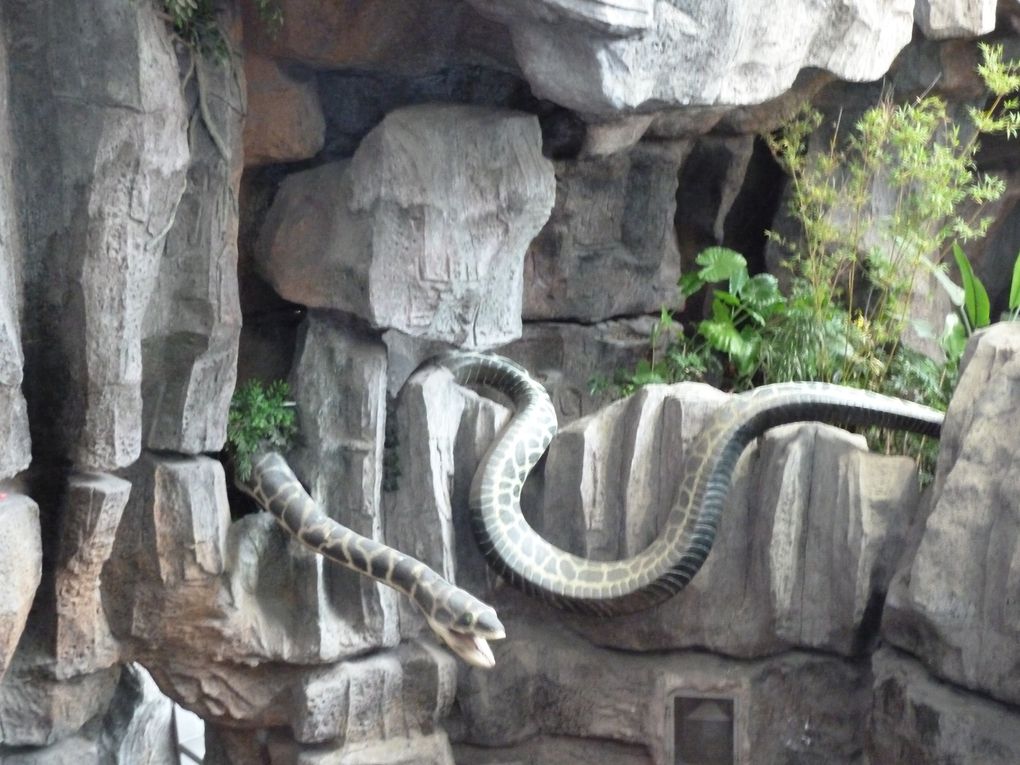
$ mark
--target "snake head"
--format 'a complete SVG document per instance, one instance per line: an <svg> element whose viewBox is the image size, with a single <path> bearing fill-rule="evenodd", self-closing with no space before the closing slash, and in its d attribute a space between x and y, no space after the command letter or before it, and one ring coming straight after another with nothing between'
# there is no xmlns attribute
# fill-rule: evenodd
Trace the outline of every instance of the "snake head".
<svg viewBox="0 0 1020 765"><path fill-rule="evenodd" d="M433 631L454 653L470 665L488 669L495 665L495 658L487 641L505 638L505 629L492 608L472 598L471 607L462 610L456 619L449 611L441 609L432 615L426 614L426 620Z"/></svg>

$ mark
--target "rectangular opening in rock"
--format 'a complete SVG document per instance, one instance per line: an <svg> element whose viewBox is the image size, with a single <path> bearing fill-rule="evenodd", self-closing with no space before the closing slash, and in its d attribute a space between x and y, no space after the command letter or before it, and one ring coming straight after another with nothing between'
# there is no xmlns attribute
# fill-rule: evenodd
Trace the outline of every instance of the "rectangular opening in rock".
<svg viewBox="0 0 1020 765"><path fill-rule="evenodd" d="M736 761L734 749L735 729L735 704L733 698L727 697L696 695L681 692L672 696L670 705L673 719L673 765L734 765Z"/></svg>

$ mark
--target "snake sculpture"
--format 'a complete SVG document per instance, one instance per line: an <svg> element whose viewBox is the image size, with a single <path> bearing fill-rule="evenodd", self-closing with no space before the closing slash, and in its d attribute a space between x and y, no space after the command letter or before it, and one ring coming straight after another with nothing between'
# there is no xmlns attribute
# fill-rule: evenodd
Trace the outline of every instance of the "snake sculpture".
<svg viewBox="0 0 1020 765"><path fill-rule="evenodd" d="M546 542L526 522L520 508L521 487L557 432L556 414L546 390L515 362L489 353L453 351L430 361L450 371L457 384L492 389L510 397L516 413L484 456L473 479L470 497L471 525L483 555L498 574L527 593L568 611L607 616L634 612L657 605L680 591L699 570L711 548L737 460L748 444L773 426L800 421L819 421L833 424L888 427L938 437L944 414L909 401L825 383L779 383L736 395L711 415L683 461L681 485L666 523L656 540L641 553L619 561L594 561L571 554ZM422 611L431 628L458 655L475 666L492 667L495 661L487 641L505 637L504 629L493 609L445 580L421 562L380 543L356 534L325 515L305 492L282 456L270 451L253 460L252 480L241 486L302 543L330 559L402 591Z"/></svg>

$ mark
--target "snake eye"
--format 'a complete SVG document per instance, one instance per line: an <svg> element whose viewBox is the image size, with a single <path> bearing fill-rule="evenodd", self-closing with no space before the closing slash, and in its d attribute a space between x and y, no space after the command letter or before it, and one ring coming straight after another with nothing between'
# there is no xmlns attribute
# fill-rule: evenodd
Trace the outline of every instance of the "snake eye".
<svg viewBox="0 0 1020 765"><path fill-rule="evenodd" d="M478 631L486 633L492 639L502 638L505 634L505 629L494 610L490 609L486 609L478 614L475 621Z"/></svg>

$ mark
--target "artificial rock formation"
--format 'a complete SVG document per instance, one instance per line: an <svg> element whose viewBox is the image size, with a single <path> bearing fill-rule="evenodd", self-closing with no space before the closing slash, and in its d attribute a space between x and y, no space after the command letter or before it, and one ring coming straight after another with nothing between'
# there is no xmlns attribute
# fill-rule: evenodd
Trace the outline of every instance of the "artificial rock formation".
<svg viewBox="0 0 1020 765"><path fill-rule="evenodd" d="M874 685L871 729L868 734L867 751L869 761L874 763L941 762L980 763L984 765L1005 765L1016 762L1020 756L1020 715L1016 709L937 681L930 676L916 660L888 648L882 648L873 657Z"/></svg>
<svg viewBox="0 0 1020 765"><path fill-rule="evenodd" d="M30 461L30 442L26 403L21 391L24 359L21 346L19 313L20 297L16 275L20 271L22 252L11 168L13 164L14 149L10 127L7 43L0 34L0 105L0 173L0 445L0 482L27 468Z"/></svg>
<svg viewBox="0 0 1020 765"><path fill-rule="evenodd" d="M882 630L890 642L921 659L937 676L1013 704L1020 704L1020 623L1012 606L1020 592L1020 537L1016 531L1020 515L1020 486L1014 467L1020 451L1011 424L1020 387L1020 323L999 324L979 334L969 345L963 373L946 418L931 508L910 563L899 572L890 593Z"/></svg>
<svg viewBox="0 0 1020 765"><path fill-rule="evenodd" d="M409 334L470 347L492 346L519 337L524 250L547 218L552 205L553 179L550 163L542 157L538 124L532 116L497 110L447 106L423 106L393 111L362 143L351 162L331 163L288 178L279 192L260 239L257 256L260 271L284 298L307 306L338 309L358 315L376 327L395 328Z"/></svg>
<svg viewBox="0 0 1020 765"><path fill-rule="evenodd" d="M244 124L244 162L246 166L302 160L312 157L323 147L325 138L325 122L313 76L294 67L286 68L280 63L265 56L250 53L245 60L246 78L249 84L247 94L248 114Z"/></svg>
<svg viewBox="0 0 1020 765"><path fill-rule="evenodd" d="M610 3L603 0L516 0L509 2L470 0L480 11L510 26L518 60L535 93L586 114L604 115L633 110L651 111L693 105L740 105L760 103L790 88L800 70L811 66L828 70L848 81L871 81L883 75L901 49L910 41L913 24L912 1L858 2L837 6L792 1L782 9L782 23L775 23L775 6L753 2L725 7L709 1L681 4L643 0Z"/></svg>
<svg viewBox="0 0 1020 765"><path fill-rule="evenodd" d="M227 410L236 375L238 344L241 321L237 277L238 195L242 165L242 120L245 113L243 67L234 57L218 60L187 54L188 64L195 72L187 83L188 134L190 151L186 189L167 235L158 278L160 287L149 302L145 317L144 366L145 447L191 454L221 450L226 437ZM225 12L219 18L229 28L238 21Z"/></svg>
<svg viewBox="0 0 1020 765"><path fill-rule="evenodd" d="M762 656L795 646L849 655L858 654L873 636L881 600L904 547L907 527L917 506L916 476L911 459L868 454L862 439L825 425L777 427L751 449L737 471L713 550L699 575L678 595L651 611L607 620L588 618L571 620L571 624L594 643L632 650L658 650L704 647L729 655ZM699 448L697 434L708 413L725 403L725 396L707 386L684 384L673 387L651 386L563 429L551 446L544 472L542 507L532 523L552 542L583 556L607 560L637 554L654 540L673 504L687 451Z"/></svg>
<svg viewBox="0 0 1020 765"><path fill-rule="evenodd" d="M17 205L34 213L22 218L23 241L33 250L23 261L24 298L33 308L25 313L26 377L31 419L45 451L70 458L79 469L108 470L125 466L136 460L141 446L143 318L158 275L162 249L184 190L188 156L185 108L177 83L177 61L164 23L148 4L126 5L113 0L92 7L13 2L3 9L18 66L10 71L11 127L23 156L48 157L46 161L13 163Z"/></svg>
<svg viewBox="0 0 1020 765"><path fill-rule="evenodd" d="M987 32L992 24L992 0L752 4L638 0L278 1L285 25L273 35L251 0L216 3L231 57L195 57L164 22L161 4L6 2L0 7L0 273L0 562L6 587L0 615L0 761L25 764L171 762L166 693L208 721L208 763L333 765L656 764L692 758L697 724L729 725L737 758L768 763L1015 762L1017 631L1006 607L1015 590L1008 428L993 426L1011 412L1013 342L996 329L977 343L947 429L946 449L931 502L920 503L908 461L864 452L859 437L816 425L783 428L759 440L741 462L712 556L687 591L647 614L608 620L564 616L503 585L480 558L465 510L474 469L510 413L419 363L443 347L499 347L548 385L564 430L523 494L528 521L560 545L597 558L633 554L657 535L702 419L726 397L703 387L652 388L615 405L588 385L642 359L659 308L678 304L675 282L702 246L726 244L763 263L761 231L773 227L783 181L761 141L805 98L849 122L880 90L838 81L885 76L903 98L933 89L958 107L983 98L972 41L934 39ZM290 379L303 435L288 458L311 493L335 519L414 555L496 607L509 630L492 673L463 670L396 592L324 562L230 488L230 472L217 459L235 376ZM1001 204L981 275L1009 272L1016 249L1015 190ZM1017 185L1011 152L987 145L980 161ZM997 36L1013 46L1017 12L1003 2ZM915 24L921 31L885 74ZM249 342L238 349L241 305ZM131 662L149 668L161 692Z"/></svg>
<svg viewBox="0 0 1020 765"><path fill-rule="evenodd" d="M557 163L556 203L549 222L528 249L525 276L524 318L531 320L575 319L591 322L614 317L656 312L663 305L674 306L679 298L675 286L681 269L674 225L679 168L690 145L680 142L641 146L608 156Z"/></svg>
<svg viewBox="0 0 1020 765"><path fill-rule="evenodd" d="M0 599L0 680L4 678L22 634L42 573L42 547L40 537L39 508L33 500L24 495L0 493L0 520L5 532L0 536L0 580L5 583Z"/></svg>
<svg viewBox="0 0 1020 765"><path fill-rule="evenodd" d="M582 755L565 760L554 759L559 747L539 748L535 762L608 762L673 763L698 753L684 750L685 740L674 736L675 700L725 699L738 710L733 724L733 762L850 763L860 752L868 685L862 666L827 656L797 653L751 662L735 662L705 654L627 654L596 648L549 625L523 619L515 624L515 637L498 646L496 668L488 673L471 673L457 693L462 717L456 721L459 741L496 749L487 759L474 754L468 763L505 763L506 753L500 749L544 736L559 736L587 740ZM529 711L541 707L540 716Z"/></svg>

